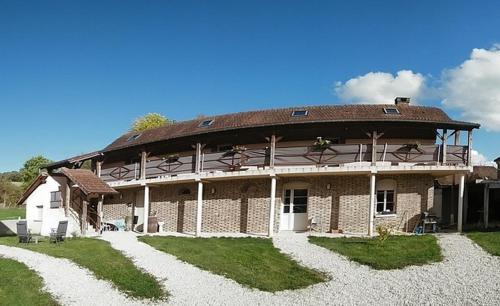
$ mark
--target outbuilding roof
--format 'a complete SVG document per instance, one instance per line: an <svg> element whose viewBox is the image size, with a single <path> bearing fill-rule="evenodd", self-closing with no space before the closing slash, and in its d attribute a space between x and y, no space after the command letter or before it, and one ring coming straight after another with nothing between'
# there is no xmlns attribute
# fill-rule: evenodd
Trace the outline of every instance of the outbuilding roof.
<svg viewBox="0 0 500 306"><path fill-rule="evenodd" d="M397 105L391 104L368 104L364 105L335 105L313 106L273 109L235 113L215 116L211 116L180 122L141 132L132 132L124 134L105 148L102 152L107 152L140 145L183 137L239 129L259 127L310 123L361 122L391 122L432 124L437 127L448 128L473 129L478 128L480 124L452 120L444 111L435 107L416 106L404 104Z"/></svg>
<svg viewBox="0 0 500 306"><path fill-rule="evenodd" d="M69 169L64 167L60 169L60 173L65 176L80 188L86 195L93 194L105 195L108 194L114 194L118 192L112 188L105 182L97 176L91 171L86 169Z"/></svg>

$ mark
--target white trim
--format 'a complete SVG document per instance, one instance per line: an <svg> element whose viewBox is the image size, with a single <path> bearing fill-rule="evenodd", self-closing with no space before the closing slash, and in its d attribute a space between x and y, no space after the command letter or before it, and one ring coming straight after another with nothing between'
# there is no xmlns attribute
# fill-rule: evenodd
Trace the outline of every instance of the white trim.
<svg viewBox="0 0 500 306"><path fill-rule="evenodd" d="M375 214L375 218L393 218L397 217L397 214Z"/></svg>

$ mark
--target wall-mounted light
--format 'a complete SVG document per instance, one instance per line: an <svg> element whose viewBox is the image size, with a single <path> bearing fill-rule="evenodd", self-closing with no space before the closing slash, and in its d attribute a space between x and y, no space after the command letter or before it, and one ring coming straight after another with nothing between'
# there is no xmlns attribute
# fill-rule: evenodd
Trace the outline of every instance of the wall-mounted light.
<svg viewBox="0 0 500 306"><path fill-rule="evenodd" d="M216 190L213 186L210 191L211 194L215 194L216 192Z"/></svg>
<svg viewBox="0 0 500 306"><path fill-rule="evenodd" d="M331 185L329 182L326 186L326 189L329 190L331 189Z"/></svg>

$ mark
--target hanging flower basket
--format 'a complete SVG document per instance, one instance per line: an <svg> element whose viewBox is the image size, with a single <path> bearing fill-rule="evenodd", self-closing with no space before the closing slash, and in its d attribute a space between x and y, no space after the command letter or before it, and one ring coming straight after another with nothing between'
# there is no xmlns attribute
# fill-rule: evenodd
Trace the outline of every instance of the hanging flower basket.
<svg viewBox="0 0 500 306"><path fill-rule="evenodd" d="M233 146L231 150L226 151L224 154L224 156L234 156L236 154L241 154L247 150L247 148L243 146L239 146L237 145L238 146Z"/></svg>
<svg viewBox="0 0 500 306"><path fill-rule="evenodd" d="M173 163L177 161L178 161L179 157L179 155L177 154L170 154L172 155L168 155L165 159L166 162L169 163Z"/></svg>

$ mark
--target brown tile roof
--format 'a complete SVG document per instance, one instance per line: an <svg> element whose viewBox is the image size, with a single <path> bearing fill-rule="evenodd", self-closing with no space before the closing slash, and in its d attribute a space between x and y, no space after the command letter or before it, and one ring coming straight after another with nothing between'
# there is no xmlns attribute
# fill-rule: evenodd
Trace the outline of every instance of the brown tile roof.
<svg viewBox="0 0 500 306"><path fill-rule="evenodd" d="M64 167L60 169L60 173L64 175L81 189L86 195L93 194L97 194L101 195L118 193L105 182L97 176L91 171L86 169L69 169Z"/></svg>
<svg viewBox="0 0 500 306"><path fill-rule="evenodd" d="M63 160L55 162L49 164L44 168L49 169L53 169L63 167L70 166L76 163L85 161L101 155L102 155L101 151L96 151L88 153L87 153L76 156Z"/></svg>
<svg viewBox="0 0 500 306"><path fill-rule="evenodd" d="M450 127L465 128L469 129L478 128L478 124L451 120L440 108L406 105L400 105L388 104L386 105L338 105L316 106L286 108L244 112L207 117L180 122L158 128L145 131L135 140L129 141L130 137L137 133L132 132L121 136L103 150L105 152L164 140L228 130L268 126L276 126L303 123L326 122L407 122L426 123ZM294 117L290 116L294 110L308 110L308 116ZM396 108L400 111L398 115L384 113L386 107ZM208 127L200 127L200 123L213 118L213 123Z"/></svg>

